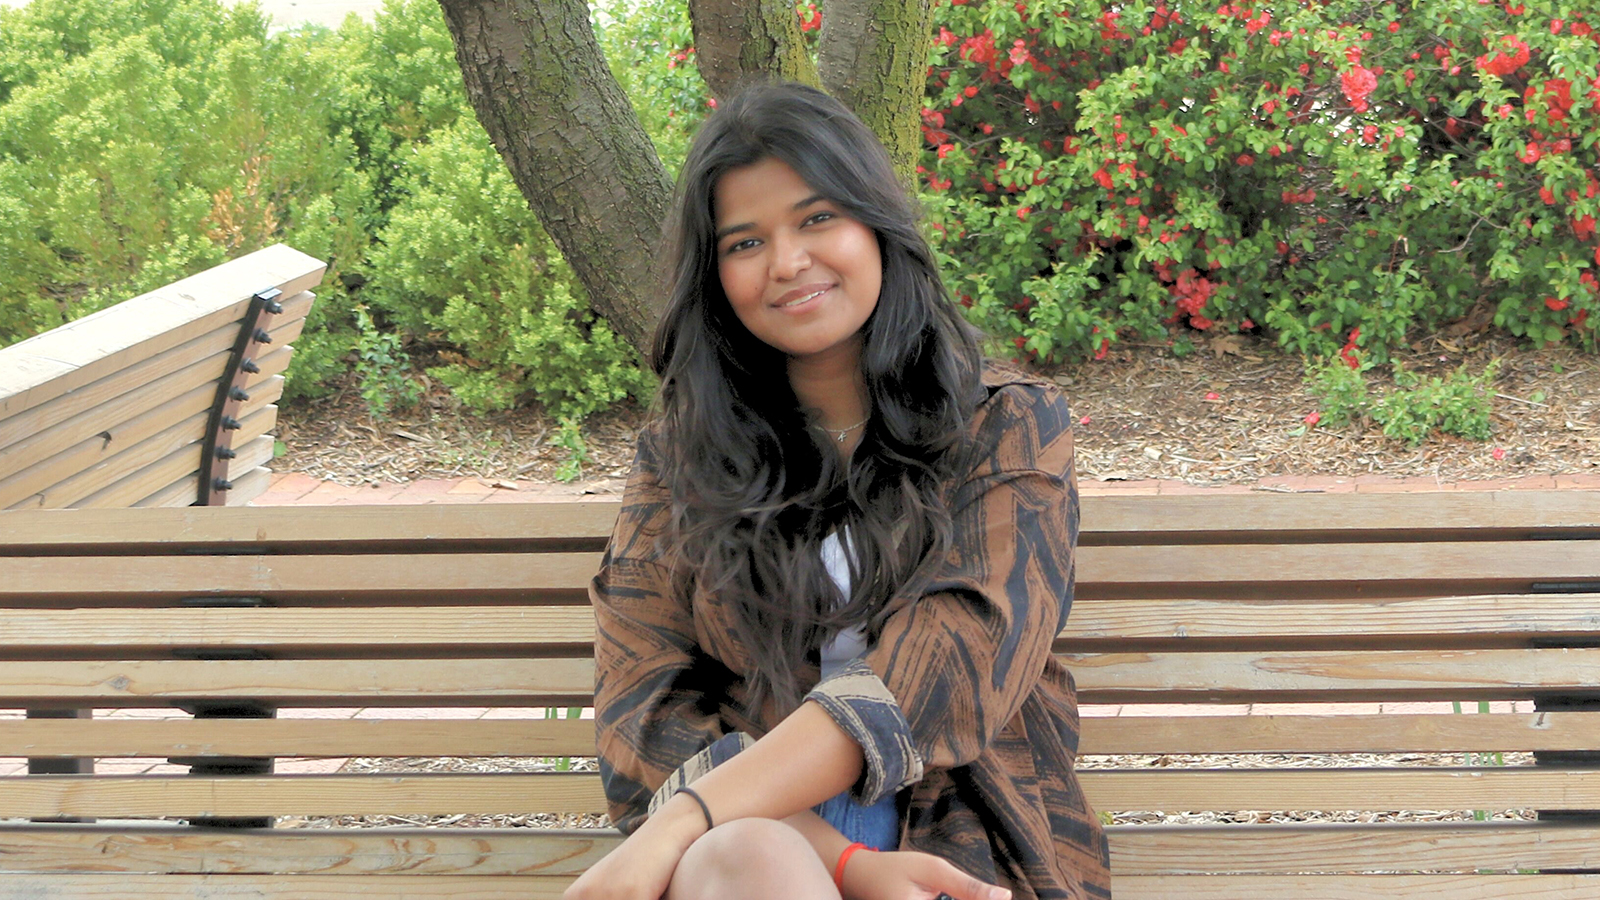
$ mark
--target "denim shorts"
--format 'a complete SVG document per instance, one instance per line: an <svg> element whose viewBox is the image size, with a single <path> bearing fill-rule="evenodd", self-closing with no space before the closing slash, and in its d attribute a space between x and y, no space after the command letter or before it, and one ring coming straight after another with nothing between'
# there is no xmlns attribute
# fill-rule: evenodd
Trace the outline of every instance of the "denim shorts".
<svg viewBox="0 0 1600 900"><path fill-rule="evenodd" d="M874 805L864 806L855 802L847 792L835 796L813 808L816 813L852 842L859 842L875 850L897 850L899 844L900 824L895 795L891 793Z"/></svg>

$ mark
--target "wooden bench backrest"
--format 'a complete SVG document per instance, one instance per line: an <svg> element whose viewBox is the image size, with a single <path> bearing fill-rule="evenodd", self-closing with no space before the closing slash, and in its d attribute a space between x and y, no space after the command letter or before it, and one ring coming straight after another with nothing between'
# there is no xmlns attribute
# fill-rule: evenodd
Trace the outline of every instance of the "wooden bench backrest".
<svg viewBox="0 0 1600 900"><path fill-rule="evenodd" d="M1595 693L1600 662L1600 492L1085 498L1075 608L1058 644L1086 704L1121 704L1124 715L1083 719L1084 789L1097 809L1161 823L1111 829L1119 897L1226 897L1310 890L1338 873L1364 897L1440 889L1454 896L1596 897L1595 876L1516 873L1599 863L1600 827L1537 822L1233 827L1171 824L1192 814L1313 810L1600 810L1600 771L1579 767L1408 764L1407 755L1586 750L1600 746L1600 712L1523 710L1459 716L1422 711L1341 716L1341 702L1512 700ZM284 708L495 708L494 716L469 719L13 720L0 729L0 757L567 757L593 754L592 722L544 715L590 702L592 621L584 592L617 509L612 502L526 505L12 512L0 515L0 706L172 708L200 701L253 700ZM105 830L28 827L1 834L22 870L64 857L136 874L260 872L307 890L332 871L401 872L422 865L441 891L470 875L495 874L506 896L550 896L615 840L595 833L278 831L230 858L226 835L150 830L141 853L104 854ZM40 777L0 779L0 816L417 815L601 812L604 801L593 773L512 774L510 765L487 773L205 777ZM1193 716L1193 705L1316 703L1277 715ZM266 608L184 606L192 598L262 597ZM1252 754L1254 768L1204 766L1213 754Z"/></svg>
<svg viewBox="0 0 1600 900"><path fill-rule="evenodd" d="M229 262L0 350L0 510L25 508L185 506L197 500L202 447L210 415L254 294L277 288L282 311L261 321L269 339L242 387L248 395L235 416L241 427L232 434L229 505L241 505L267 488L274 441L271 435L286 368L314 297L308 290L320 283L326 264L279 244Z"/></svg>

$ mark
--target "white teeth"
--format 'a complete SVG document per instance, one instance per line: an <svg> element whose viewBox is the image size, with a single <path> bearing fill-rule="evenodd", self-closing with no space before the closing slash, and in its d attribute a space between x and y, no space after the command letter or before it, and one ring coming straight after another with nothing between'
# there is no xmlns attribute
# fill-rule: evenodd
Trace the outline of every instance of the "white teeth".
<svg viewBox="0 0 1600 900"><path fill-rule="evenodd" d="M791 307L805 303L819 296L828 290L824 289L781 305L785 308Z"/></svg>

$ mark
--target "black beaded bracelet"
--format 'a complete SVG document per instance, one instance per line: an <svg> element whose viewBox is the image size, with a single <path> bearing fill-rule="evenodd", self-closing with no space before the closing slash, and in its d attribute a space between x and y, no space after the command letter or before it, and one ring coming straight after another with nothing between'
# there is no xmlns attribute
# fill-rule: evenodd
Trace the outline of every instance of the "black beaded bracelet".
<svg viewBox="0 0 1600 900"><path fill-rule="evenodd" d="M708 831L715 827L712 815L707 804L701 796L689 787L681 787L674 793L685 794L691 797L700 807L705 819Z"/></svg>

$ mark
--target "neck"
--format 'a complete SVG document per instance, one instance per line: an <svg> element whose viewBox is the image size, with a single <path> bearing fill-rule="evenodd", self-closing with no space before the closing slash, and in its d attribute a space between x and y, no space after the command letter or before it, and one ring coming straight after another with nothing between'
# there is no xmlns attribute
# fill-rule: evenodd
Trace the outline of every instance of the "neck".
<svg viewBox="0 0 1600 900"><path fill-rule="evenodd" d="M813 411L815 425L836 432L861 422L870 413L864 377L860 367L859 343L843 348L851 352L832 353L798 359L791 358L788 365L788 374L792 389L802 409ZM860 435L858 430L847 435L847 443L852 446Z"/></svg>

